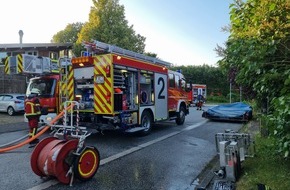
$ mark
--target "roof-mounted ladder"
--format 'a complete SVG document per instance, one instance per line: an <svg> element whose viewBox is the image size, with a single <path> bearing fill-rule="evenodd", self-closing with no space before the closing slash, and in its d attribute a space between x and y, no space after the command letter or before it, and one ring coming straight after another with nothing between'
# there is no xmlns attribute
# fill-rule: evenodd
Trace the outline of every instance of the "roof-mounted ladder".
<svg viewBox="0 0 290 190"><path fill-rule="evenodd" d="M87 52L102 51L100 52L114 53L123 56L131 57L137 59L144 61L147 61L152 63L155 64L168 67L172 66L172 63L167 62L154 57L149 56L124 49L114 45L112 45L102 42L95 40L91 43L92 42L85 42L82 44L86 47L87 51Z"/></svg>

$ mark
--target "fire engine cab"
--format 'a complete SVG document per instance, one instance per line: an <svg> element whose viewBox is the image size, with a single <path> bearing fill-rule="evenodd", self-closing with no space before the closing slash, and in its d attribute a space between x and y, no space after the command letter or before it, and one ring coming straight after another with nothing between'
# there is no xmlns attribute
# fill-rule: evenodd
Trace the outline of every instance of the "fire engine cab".
<svg viewBox="0 0 290 190"><path fill-rule="evenodd" d="M82 43L86 48L81 57L67 58L63 58L58 61L58 73L52 73L51 65L47 67L50 72L44 72L36 73L37 77L31 78L28 85L27 94L34 88L38 88L40 92L39 96L41 105L43 109L41 120L46 123L51 118L61 111L66 101L79 101L79 107L77 111L77 115L72 119L77 120L82 124L100 130L117 129L126 132L137 132L143 135L149 134L152 128L152 124L156 122L168 120L175 120L178 125L182 125L185 121L185 117L189 112L189 107L187 99L187 85L183 75L181 73L169 70L171 64L162 60L127 50L122 48L97 41ZM25 67L28 63L16 61L15 65L9 58L5 66L11 71L13 65L17 67L21 66ZM31 69L24 69L23 73L27 72L29 73Z"/></svg>

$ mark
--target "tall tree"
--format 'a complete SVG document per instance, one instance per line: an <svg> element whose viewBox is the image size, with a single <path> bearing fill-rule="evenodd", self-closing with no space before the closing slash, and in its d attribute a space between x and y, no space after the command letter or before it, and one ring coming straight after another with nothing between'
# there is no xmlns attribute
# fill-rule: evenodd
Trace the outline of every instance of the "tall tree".
<svg viewBox="0 0 290 190"><path fill-rule="evenodd" d="M229 93L229 83L227 79L227 75L223 73L223 71L219 68L221 67L215 67L207 65L203 64L205 65L193 66L176 66L170 69L177 70L181 70L181 71L186 79L187 82L191 82L193 84L207 84L208 94L215 91L216 90L220 92L225 96Z"/></svg>
<svg viewBox="0 0 290 190"><path fill-rule="evenodd" d="M60 43L68 43L66 42L75 43L77 41L79 32L80 32L83 26L83 23L79 22L76 23L68 24L65 29L58 32L53 36L51 41L53 42Z"/></svg>
<svg viewBox="0 0 290 190"><path fill-rule="evenodd" d="M231 23L230 35L226 45L225 56L219 63L220 66L229 71L232 79L239 84L241 84L251 90L252 97L256 99L258 104L269 114L266 118L272 118L267 122L271 125L268 126L279 141L279 147L288 157L290 148L290 132L289 128L290 112L290 76L289 78L290 70L290 4L290 0L249 0L245 2L241 0L235 0L235 3L231 5L230 17Z"/></svg>
<svg viewBox="0 0 290 190"><path fill-rule="evenodd" d="M140 53L144 53L145 43L145 37L141 36L140 34L136 34L133 29L133 25L129 26L128 22L125 18L125 11L124 6L119 4L119 0L92 0L94 5L91 9L89 16L89 22L85 23L80 33L79 37L77 41L79 44L84 41L91 41L92 39L119 46L120 47Z"/></svg>

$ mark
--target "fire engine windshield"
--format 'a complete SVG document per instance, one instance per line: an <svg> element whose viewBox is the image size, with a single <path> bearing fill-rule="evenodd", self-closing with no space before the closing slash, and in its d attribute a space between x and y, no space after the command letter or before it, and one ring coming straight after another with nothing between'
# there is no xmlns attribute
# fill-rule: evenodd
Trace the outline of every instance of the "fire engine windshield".
<svg viewBox="0 0 290 190"><path fill-rule="evenodd" d="M27 89L26 94L27 95L31 94L31 90L33 89L35 90L36 88L38 92L40 97L53 97L53 96L55 92L56 79L51 79L51 78L49 79L35 79L31 80L29 84Z"/></svg>

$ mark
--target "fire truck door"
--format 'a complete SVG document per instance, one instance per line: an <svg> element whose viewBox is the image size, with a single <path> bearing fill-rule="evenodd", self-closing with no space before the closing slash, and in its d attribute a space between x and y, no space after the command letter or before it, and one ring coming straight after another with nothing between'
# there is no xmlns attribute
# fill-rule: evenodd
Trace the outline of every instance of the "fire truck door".
<svg viewBox="0 0 290 190"><path fill-rule="evenodd" d="M155 119L158 120L167 119L168 117L168 89L167 85L168 78L167 80L167 75L163 74L155 73L154 78L154 83L155 101Z"/></svg>

